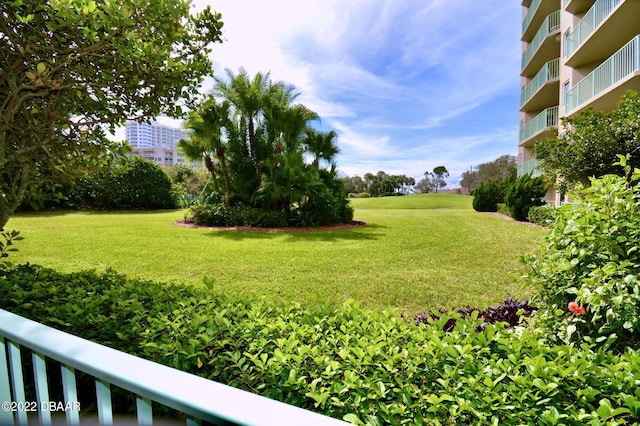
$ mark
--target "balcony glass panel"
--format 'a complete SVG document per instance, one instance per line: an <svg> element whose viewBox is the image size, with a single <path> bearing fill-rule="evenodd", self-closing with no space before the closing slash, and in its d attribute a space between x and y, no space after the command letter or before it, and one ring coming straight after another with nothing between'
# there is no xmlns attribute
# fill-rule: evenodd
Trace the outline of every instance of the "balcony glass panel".
<svg viewBox="0 0 640 426"><path fill-rule="evenodd" d="M522 25L522 32L524 33L529 25L535 14L539 6L540 6L541 0L534 0L529 7L529 8L523 20Z"/></svg>
<svg viewBox="0 0 640 426"><path fill-rule="evenodd" d="M520 129L520 142L524 141L530 138L534 135L542 131L551 127L558 127L558 107L556 106L544 110Z"/></svg>
<svg viewBox="0 0 640 426"><path fill-rule="evenodd" d="M640 71L640 35L638 35L583 79L567 92L566 101L566 113L568 114L575 110L580 106L594 98L612 87L621 80L635 73Z"/></svg>
<svg viewBox="0 0 640 426"><path fill-rule="evenodd" d="M556 31L560 29L560 11L556 11L546 17L543 23L533 39L525 51L522 56L522 69L524 69L539 48L546 37Z"/></svg>
<svg viewBox="0 0 640 426"><path fill-rule="evenodd" d="M517 176L522 176L531 173L533 178L542 174L537 167L540 163L540 161L536 159L533 159L526 162L517 165Z"/></svg>
<svg viewBox="0 0 640 426"><path fill-rule="evenodd" d="M551 80L559 78L559 58L548 62L544 65L528 85L523 88L521 92L521 101L520 105L522 106L546 83Z"/></svg>
<svg viewBox="0 0 640 426"><path fill-rule="evenodd" d="M589 10L568 37L566 55L568 57L572 55L580 46L600 25L613 11L623 0L598 0Z"/></svg>

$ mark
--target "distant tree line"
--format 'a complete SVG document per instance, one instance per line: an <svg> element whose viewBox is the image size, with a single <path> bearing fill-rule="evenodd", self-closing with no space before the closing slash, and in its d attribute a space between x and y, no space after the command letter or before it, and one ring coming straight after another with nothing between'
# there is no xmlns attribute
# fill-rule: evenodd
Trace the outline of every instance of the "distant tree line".
<svg viewBox="0 0 640 426"><path fill-rule="evenodd" d="M474 191L480 184L492 181L497 182L505 182L512 178L515 178L517 173L516 162L516 157L512 155L503 155L496 159L496 160L471 167L468 171L463 172L460 185L469 192Z"/></svg>
<svg viewBox="0 0 640 426"><path fill-rule="evenodd" d="M407 194L412 191L416 183L414 178L403 175L390 175L383 171L379 171L377 174L367 173L362 177L358 176L348 177L342 177L346 194L368 194L369 196L376 197L386 196Z"/></svg>

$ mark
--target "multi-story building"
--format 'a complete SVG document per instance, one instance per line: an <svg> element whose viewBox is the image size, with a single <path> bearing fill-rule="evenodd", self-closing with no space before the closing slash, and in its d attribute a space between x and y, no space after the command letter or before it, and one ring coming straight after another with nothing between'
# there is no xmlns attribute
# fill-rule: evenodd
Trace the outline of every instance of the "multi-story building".
<svg viewBox="0 0 640 426"><path fill-rule="evenodd" d="M606 111L614 109L626 90L640 91L640 0L523 0L520 123L518 166L518 176L533 171L536 175L538 162L531 154L534 142L551 136L551 128L555 127L562 131L561 118L574 116L590 106L597 110ZM546 198L547 202L557 204L562 201L562 195L550 190Z"/></svg>
<svg viewBox="0 0 640 426"><path fill-rule="evenodd" d="M177 149L177 143L182 139L188 138L188 133L184 130L166 126L153 121L151 124L129 120L126 124L126 137L129 143L133 148L133 154L138 155L155 162L162 166L167 166L185 163L185 158L183 153Z"/></svg>

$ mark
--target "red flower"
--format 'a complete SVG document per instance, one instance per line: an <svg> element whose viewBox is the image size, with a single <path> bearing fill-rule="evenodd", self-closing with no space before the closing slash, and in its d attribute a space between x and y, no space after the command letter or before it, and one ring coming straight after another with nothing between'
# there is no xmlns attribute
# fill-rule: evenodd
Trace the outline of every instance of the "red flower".
<svg viewBox="0 0 640 426"><path fill-rule="evenodd" d="M574 313L578 315L585 315L586 313L586 311L584 307L580 306L575 302L569 302L568 307L569 310Z"/></svg>

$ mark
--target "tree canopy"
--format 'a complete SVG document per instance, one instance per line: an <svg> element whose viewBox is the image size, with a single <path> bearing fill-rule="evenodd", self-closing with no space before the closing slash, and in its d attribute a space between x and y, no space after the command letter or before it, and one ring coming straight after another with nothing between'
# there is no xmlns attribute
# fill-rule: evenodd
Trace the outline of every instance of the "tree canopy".
<svg viewBox="0 0 640 426"><path fill-rule="evenodd" d="M96 158L109 147L105 134L107 129L112 130L126 119L152 117L162 114L179 117L185 104L198 96L197 87L204 77L211 73L212 65L209 56L211 44L221 41L222 18L207 8L195 16L189 15L189 0L15 0L0 2L0 226L0 230L28 193L37 194L42 187L54 187L68 174L91 167L86 161Z"/></svg>
<svg viewBox="0 0 640 426"><path fill-rule="evenodd" d="M447 184L445 178L449 177L449 173L445 166L439 166L434 168L432 174L431 172L433 186L437 194L439 188L444 188ZM425 176L427 176L429 172L425 172Z"/></svg>
<svg viewBox="0 0 640 426"><path fill-rule="evenodd" d="M632 167L640 167L640 97L634 91L627 91L619 103L617 109L609 112L602 112L589 108L576 116L563 119L564 133L560 135L557 131L555 136L536 143L533 152L535 157L542 161L541 167L545 174L553 178L560 178L571 187L578 182L588 186L591 177L598 177L608 174L623 174L623 169L615 165L619 155L629 154L628 164Z"/></svg>
<svg viewBox="0 0 640 426"><path fill-rule="evenodd" d="M512 155L502 155L495 160L472 167L467 171L463 172L460 184L470 192L476 189L480 184L492 181L497 182L507 182L511 177L515 178L517 172L516 161L516 157Z"/></svg>

